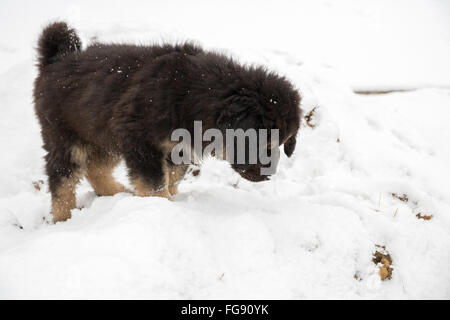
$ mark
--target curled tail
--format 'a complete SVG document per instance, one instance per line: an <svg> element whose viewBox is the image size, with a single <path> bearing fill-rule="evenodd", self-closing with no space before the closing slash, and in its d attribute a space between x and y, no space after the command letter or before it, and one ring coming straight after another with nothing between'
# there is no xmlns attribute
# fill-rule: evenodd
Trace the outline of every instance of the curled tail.
<svg viewBox="0 0 450 320"><path fill-rule="evenodd" d="M71 28L64 22L54 22L47 26L43 31L38 41L38 65L41 70L46 66L51 64L68 54L74 52L81 50L81 41L75 30Z"/></svg>

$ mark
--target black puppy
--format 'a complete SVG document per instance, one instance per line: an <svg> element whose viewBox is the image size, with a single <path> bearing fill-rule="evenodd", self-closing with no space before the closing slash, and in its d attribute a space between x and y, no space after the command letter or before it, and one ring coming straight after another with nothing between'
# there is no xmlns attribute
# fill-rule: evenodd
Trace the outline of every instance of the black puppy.
<svg viewBox="0 0 450 320"><path fill-rule="evenodd" d="M301 115L299 94L287 80L261 68L243 66L220 54L205 51L193 44L141 46L96 43L81 51L81 42L75 31L62 22L57 22L46 27L38 42L39 75L35 81L34 96L36 113L40 121L46 156L46 167L52 199L52 209L54 222L70 219L70 210L75 207L75 188L80 178L85 175L98 195L111 195L124 191L124 187L113 179L112 170L122 157L126 161L131 182L137 195L169 197L177 192L177 184L186 172L186 165L175 166L169 156L174 143L170 141L171 133L178 128L184 128L192 132L194 120L202 121L203 130L214 128L224 130L231 127L247 129L248 123L256 123L255 128L279 129L280 144L286 142L284 150L289 157L294 150L296 134L299 128ZM255 165L249 165L235 169L243 176L252 181L264 180L255 169Z"/></svg>

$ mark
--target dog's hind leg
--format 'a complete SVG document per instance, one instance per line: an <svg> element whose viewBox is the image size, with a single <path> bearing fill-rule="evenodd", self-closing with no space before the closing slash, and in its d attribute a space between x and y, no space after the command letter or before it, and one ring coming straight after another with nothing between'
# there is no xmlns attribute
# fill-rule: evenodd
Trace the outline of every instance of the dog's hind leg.
<svg viewBox="0 0 450 320"><path fill-rule="evenodd" d="M170 161L168 161L169 186L168 187L170 195L176 195L178 192L178 185L185 175L188 168L188 165L183 164L181 165L175 165Z"/></svg>
<svg viewBox="0 0 450 320"><path fill-rule="evenodd" d="M76 186L79 182L79 178L73 176L61 178L57 184L57 186L53 187L54 191L52 193L52 208L53 220L55 223L61 221L65 221L71 217L71 211L76 205L76 198L75 194L76 190Z"/></svg>
<svg viewBox="0 0 450 320"><path fill-rule="evenodd" d="M72 146L68 148L63 147L50 151L46 156L46 169L49 179L49 187L52 199L52 207L53 221L55 222L68 220L71 216L71 211L76 205L76 187L83 173L83 164L86 158L84 150L77 146Z"/></svg>
<svg viewBox="0 0 450 320"><path fill-rule="evenodd" d="M99 196L111 196L118 193L126 191L125 187L114 179L113 174L114 169L120 161L119 157L99 152L92 152L89 156L87 164L87 178L91 185Z"/></svg>

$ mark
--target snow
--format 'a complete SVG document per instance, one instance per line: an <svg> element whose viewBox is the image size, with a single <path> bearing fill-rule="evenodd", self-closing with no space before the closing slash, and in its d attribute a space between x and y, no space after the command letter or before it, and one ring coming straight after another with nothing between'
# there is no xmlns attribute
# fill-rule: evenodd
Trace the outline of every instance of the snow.
<svg viewBox="0 0 450 320"><path fill-rule="evenodd" d="M3 1L0 5L1 34L0 41L0 239L0 298L155 298L214 299L391 298L450 298L450 152L448 119L450 114L450 35L448 1L345 1L338 3L326 1L277 2L199 2L186 4L180 1L145 4L141 2L80 2L70 5L57 1ZM70 221L48 225L50 201L44 170L42 143L38 123L33 111L31 92L35 75L34 48L41 27L55 18L67 19L78 28L85 44L94 37L100 41L129 41L141 43L195 39L206 47L232 54L243 62L263 64L291 79L302 93L306 114L316 107L310 127L304 124L299 134L297 148L292 158L282 156L277 173L271 181L254 184L240 178L226 163L211 159L205 161L198 177L188 176L173 201L120 194L113 197L97 197L85 180L78 189L77 206ZM377 245L384 245L394 261L392 279L381 281L372 259ZM417 88L417 90L379 95L355 95L352 90L387 90ZM116 171L117 178L126 184L125 168L122 164ZM407 203L395 198L391 193L408 196ZM430 220L417 219L417 213L432 215ZM39 192L32 184L39 180L45 181Z"/></svg>

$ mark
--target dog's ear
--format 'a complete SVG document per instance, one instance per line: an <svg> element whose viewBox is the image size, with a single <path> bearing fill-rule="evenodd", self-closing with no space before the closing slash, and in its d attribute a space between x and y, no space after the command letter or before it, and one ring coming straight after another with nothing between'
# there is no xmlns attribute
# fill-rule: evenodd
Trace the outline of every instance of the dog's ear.
<svg viewBox="0 0 450 320"><path fill-rule="evenodd" d="M296 137L295 135L291 137L284 143L284 152L289 158L292 155L295 149L296 145Z"/></svg>

